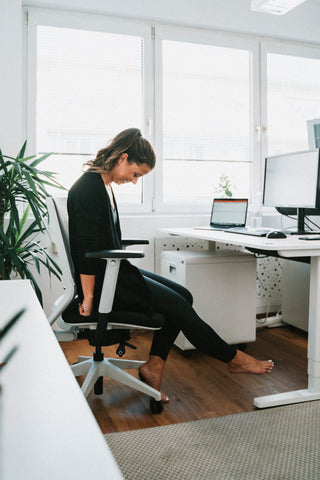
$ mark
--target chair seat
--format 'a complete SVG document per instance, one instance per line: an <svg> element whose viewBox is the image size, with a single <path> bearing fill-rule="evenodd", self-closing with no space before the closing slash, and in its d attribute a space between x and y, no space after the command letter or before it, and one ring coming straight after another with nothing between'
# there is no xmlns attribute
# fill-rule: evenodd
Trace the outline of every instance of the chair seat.
<svg viewBox="0 0 320 480"><path fill-rule="evenodd" d="M161 329L165 321L164 315L158 313L154 313L150 316L139 312L113 311L108 314L108 328L120 328L122 327L131 329L132 328L141 328L153 330ZM97 326L98 318L98 312L87 317L80 315L79 312L70 309L65 311L62 315L63 321L67 324L84 328L94 328Z"/></svg>

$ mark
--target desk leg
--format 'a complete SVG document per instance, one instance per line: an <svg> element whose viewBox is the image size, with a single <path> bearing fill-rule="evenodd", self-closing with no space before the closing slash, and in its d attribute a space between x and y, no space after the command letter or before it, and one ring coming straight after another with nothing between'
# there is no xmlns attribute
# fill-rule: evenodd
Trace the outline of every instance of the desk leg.
<svg viewBox="0 0 320 480"><path fill-rule="evenodd" d="M320 399L320 257L311 257L310 274L309 319L308 348L308 387L307 389L255 398L254 405L258 408L264 408L283 405L298 403Z"/></svg>

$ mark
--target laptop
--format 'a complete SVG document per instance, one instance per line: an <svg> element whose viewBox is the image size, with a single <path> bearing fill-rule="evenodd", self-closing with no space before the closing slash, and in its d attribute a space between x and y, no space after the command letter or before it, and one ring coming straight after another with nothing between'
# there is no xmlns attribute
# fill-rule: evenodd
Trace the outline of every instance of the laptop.
<svg viewBox="0 0 320 480"><path fill-rule="evenodd" d="M232 233L248 235L261 237L265 237L271 230L270 228L260 228L246 227L246 223L248 207L248 199L240 198L215 198L213 201L209 226L194 227L194 229L203 230L215 230L226 231Z"/></svg>
<svg viewBox="0 0 320 480"><path fill-rule="evenodd" d="M237 228L241 228L245 227L247 215L248 205L248 199L240 198L214 198L211 211L210 224L207 226L194 227L195 229L204 230L224 230L237 227Z"/></svg>

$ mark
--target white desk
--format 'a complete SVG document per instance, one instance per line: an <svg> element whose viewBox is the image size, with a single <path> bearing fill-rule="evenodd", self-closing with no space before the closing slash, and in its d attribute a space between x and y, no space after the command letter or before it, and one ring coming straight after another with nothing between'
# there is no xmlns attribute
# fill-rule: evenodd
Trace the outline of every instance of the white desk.
<svg viewBox="0 0 320 480"><path fill-rule="evenodd" d="M0 329L16 313L22 308L26 307L26 312L0 344L0 362L13 346L17 345L18 349L7 365L3 368L0 379L2 390L0 398L0 476L2 480L68 480L72 479L85 480L94 478L120 480L122 476L91 411L71 371L31 286L28 280L0 281Z"/></svg>
<svg viewBox="0 0 320 480"><path fill-rule="evenodd" d="M299 236L295 235L289 236L284 239L271 239L235 234L224 232L204 230L200 230L192 228L179 228L175 229L171 228L168 233L176 235L241 246L251 248L277 252L280 256L288 258L300 257L304 256L311 257L310 272L309 322L308 349L308 388L303 390L293 391L285 393L254 398L254 405L259 408L263 408L302 402L320 399L320 241L307 241L299 240Z"/></svg>

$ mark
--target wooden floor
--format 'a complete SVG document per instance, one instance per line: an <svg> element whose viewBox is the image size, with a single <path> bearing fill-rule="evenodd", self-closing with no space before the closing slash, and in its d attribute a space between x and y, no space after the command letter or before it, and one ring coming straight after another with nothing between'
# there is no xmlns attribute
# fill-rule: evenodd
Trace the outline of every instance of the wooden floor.
<svg viewBox="0 0 320 480"><path fill-rule="evenodd" d="M248 344L246 352L260 359L274 359L275 366L271 374L260 376L243 374L233 375L228 373L226 365L195 350L190 358L186 358L175 347L170 353L165 370L162 389L170 398L170 403L164 406L163 414L152 415L149 410L149 399L138 392L110 380L104 379L104 394L96 397L92 392L88 397L88 402L103 433L151 427L251 411L255 410L252 403L253 397L305 388L307 384L307 335L293 327L287 326L273 329L263 328L258 330L256 342ZM152 336L147 332L133 334L131 341L139 348L135 350L127 349L126 358L147 360ZM76 361L78 355L91 355L93 349L86 340L79 340L60 344L70 364ZM103 348L105 355L115 357L115 346Z"/></svg>

